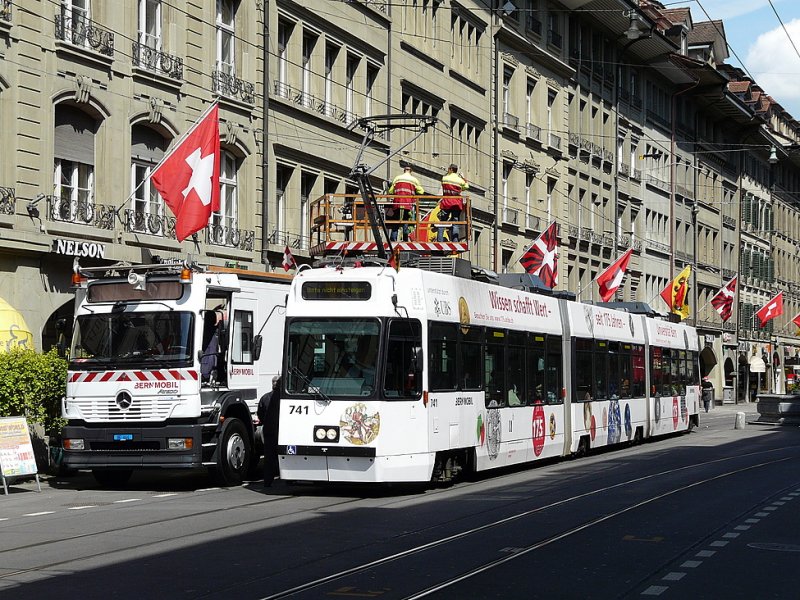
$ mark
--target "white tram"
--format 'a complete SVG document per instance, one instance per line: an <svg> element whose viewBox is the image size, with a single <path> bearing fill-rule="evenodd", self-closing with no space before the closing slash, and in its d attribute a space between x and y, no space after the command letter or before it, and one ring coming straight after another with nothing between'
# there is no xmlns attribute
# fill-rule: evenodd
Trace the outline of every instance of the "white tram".
<svg viewBox="0 0 800 600"><path fill-rule="evenodd" d="M692 327L635 314L420 269L340 266L301 270L293 280L287 303L285 353L281 393L279 455L281 479L342 482L417 482L449 480L463 469L478 471L588 451L595 448L688 430L697 424L699 399L698 336Z"/></svg>

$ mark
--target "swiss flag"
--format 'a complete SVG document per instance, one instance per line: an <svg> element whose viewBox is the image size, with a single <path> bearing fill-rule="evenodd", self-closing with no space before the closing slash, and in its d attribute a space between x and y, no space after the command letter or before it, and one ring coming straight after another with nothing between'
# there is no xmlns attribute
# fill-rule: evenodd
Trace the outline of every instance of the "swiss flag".
<svg viewBox="0 0 800 600"><path fill-rule="evenodd" d="M220 166L218 104L214 104L152 172L151 178L157 190L176 217L175 231L177 239L181 241L207 226L212 213L220 209L220 191L219 186Z"/></svg>
<svg viewBox="0 0 800 600"><path fill-rule="evenodd" d="M733 308L733 303L735 295L737 282L737 277L735 276L709 300L710 302L720 315L724 323L731 317Z"/></svg>
<svg viewBox="0 0 800 600"><path fill-rule="evenodd" d="M755 314L760 322L760 327L764 327L765 324L776 317L783 314L783 301L782 292L780 292L769 301L760 309Z"/></svg>
<svg viewBox="0 0 800 600"><path fill-rule="evenodd" d="M291 268L296 267L296 262L294 257L288 245L286 245L284 251L282 265L285 271L287 271Z"/></svg>
<svg viewBox="0 0 800 600"><path fill-rule="evenodd" d="M539 277L545 286L552 289L557 285L558 267L558 236L557 225L554 221L542 232L525 252L519 261L522 265L526 273Z"/></svg>
<svg viewBox="0 0 800 600"><path fill-rule="evenodd" d="M613 263L598 276L596 280L599 286L599 292L603 302L608 302L613 296L621 284L624 276L633 250L632 248L627 250L624 254Z"/></svg>

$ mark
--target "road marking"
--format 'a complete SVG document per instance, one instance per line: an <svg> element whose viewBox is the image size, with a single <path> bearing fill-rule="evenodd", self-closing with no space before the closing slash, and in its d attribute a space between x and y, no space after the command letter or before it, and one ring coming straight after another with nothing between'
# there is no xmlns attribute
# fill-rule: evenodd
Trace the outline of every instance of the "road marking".
<svg viewBox="0 0 800 600"><path fill-rule="evenodd" d="M644 595L656 596L661 594L665 591L669 589L667 586L658 586L654 585L649 587L641 593Z"/></svg>
<svg viewBox="0 0 800 600"><path fill-rule="evenodd" d="M85 506L81 506L69 507L68 510L80 510L98 507L95 505L83 505Z"/></svg>
<svg viewBox="0 0 800 600"><path fill-rule="evenodd" d="M723 547L725 546L730 542L726 541L715 541L711 543L710 542L709 546L714 547Z"/></svg>
<svg viewBox="0 0 800 600"><path fill-rule="evenodd" d="M738 531L745 531L750 529L752 527L749 525L739 525L734 528L734 529Z"/></svg>
<svg viewBox="0 0 800 600"><path fill-rule="evenodd" d="M42 512L29 513L21 515L23 516L32 517L36 516L40 516L45 515L52 514L56 511L40 511Z"/></svg>
<svg viewBox="0 0 800 600"><path fill-rule="evenodd" d="M769 516L770 513L763 512L762 512L755 513L755 516L758 517L765 517Z"/></svg>
<svg viewBox="0 0 800 600"><path fill-rule="evenodd" d="M730 532L723 535L723 538L735 538L739 536L741 534L737 533Z"/></svg>
<svg viewBox="0 0 800 600"><path fill-rule="evenodd" d="M219 487L211 487L209 488L204 488L196 490L196 492L216 491L222 489Z"/></svg>
<svg viewBox="0 0 800 600"><path fill-rule="evenodd" d="M160 494L152 496L155 498L161 498L179 495L176 493L163 493L165 494Z"/></svg>
<svg viewBox="0 0 800 600"><path fill-rule="evenodd" d="M781 497L780 500L785 501L790 501L794 499L792 496L783 496L785 497Z"/></svg>
<svg viewBox="0 0 800 600"><path fill-rule="evenodd" d="M10 520L8 518L0 518L0 521Z"/></svg>
<svg viewBox="0 0 800 600"><path fill-rule="evenodd" d="M662 578L663 580L672 581L678 581L682 579L686 574L687 573L681 572L670 572Z"/></svg>
<svg viewBox="0 0 800 600"><path fill-rule="evenodd" d="M701 565L703 561L690 560L689 561L685 561L681 566L681 567L688 568L695 568Z"/></svg>
<svg viewBox="0 0 800 600"><path fill-rule="evenodd" d="M664 538L660 536L655 536L651 538L639 538L632 535L626 535L621 538L625 541L631 541L650 542L654 542L658 543L664 540Z"/></svg>
<svg viewBox="0 0 800 600"><path fill-rule="evenodd" d="M772 506L768 506L763 508L764 511L773 511L777 510L777 507Z"/></svg>
<svg viewBox="0 0 800 600"><path fill-rule="evenodd" d="M708 550L704 550L696 553L696 557L706 558L710 557L716 554L716 551Z"/></svg>
<svg viewBox="0 0 800 600"><path fill-rule="evenodd" d="M774 501L772 504L772 506L781 506L785 505L785 502L781 501Z"/></svg>
<svg viewBox="0 0 800 600"><path fill-rule="evenodd" d="M114 503L126 503L138 501L141 500L138 498L132 498L128 499L125 499L114 501Z"/></svg>
<svg viewBox="0 0 800 600"><path fill-rule="evenodd" d="M755 524L760 522L760 519L752 518L748 519L747 519L743 522L748 523Z"/></svg>

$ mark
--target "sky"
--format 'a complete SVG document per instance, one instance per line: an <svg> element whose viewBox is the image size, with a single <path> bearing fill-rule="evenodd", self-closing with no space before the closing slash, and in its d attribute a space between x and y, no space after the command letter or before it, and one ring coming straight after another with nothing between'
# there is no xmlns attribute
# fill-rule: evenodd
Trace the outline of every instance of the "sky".
<svg viewBox="0 0 800 600"><path fill-rule="evenodd" d="M745 67L765 92L775 99L796 120L800 120L800 0L771 0L772 7L769 0L687 0L683 2L663 2L670 7L685 6L691 8L693 22L723 19L730 57L725 61L733 65ZM786 29L781 26L781 20Z"/></svg>

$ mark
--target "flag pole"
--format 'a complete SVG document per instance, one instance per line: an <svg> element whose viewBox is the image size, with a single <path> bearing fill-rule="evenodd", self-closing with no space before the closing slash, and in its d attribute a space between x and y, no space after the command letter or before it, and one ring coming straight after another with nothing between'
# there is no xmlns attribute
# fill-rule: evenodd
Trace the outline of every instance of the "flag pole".
<svg viewBox="0 0 800 600"><path fill-rule="evenodd" d="M209 106L193 124L189 129L174 141L172 147L150 171L150 174L146 177L138 184L127 198L118 206L114 210L115 214L122 224L121 218L119 215L121 208L127 204L146 181L148 181L152 175L174 152L180 145L198 126L219 102L212 102Z"/></svg>

